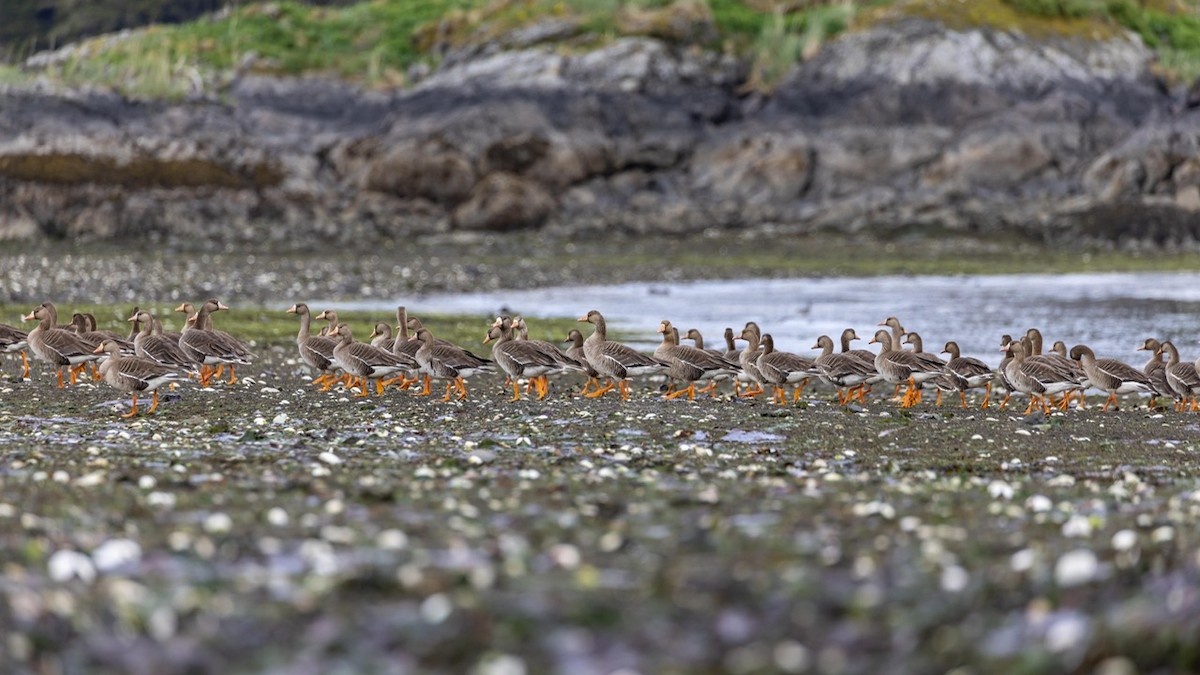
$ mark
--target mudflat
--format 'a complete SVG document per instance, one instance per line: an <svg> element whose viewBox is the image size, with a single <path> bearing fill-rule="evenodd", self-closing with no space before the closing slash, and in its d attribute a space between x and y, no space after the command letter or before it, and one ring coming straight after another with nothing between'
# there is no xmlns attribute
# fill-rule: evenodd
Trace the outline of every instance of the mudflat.
<svg viewBox="0 0 1200 675"><path fill-rule="evenodd" d="M1196 457L1200 428L1194 415L1146 409L1144 399L1128 398L1121 412L1079 411L1025 417L1022 405L1002 411L921 405L905 412L876 394L864 408L842 409L831 393L813 389L799 405L731 398L664 401L654 383L635 383L632 400L578 398L578 382L558 381L547 400L510 402L501 378L471 380L469 400L449 403L399 390L368 398L315 390L288 344L260 346L261 357L236 386L180 387L152 415L121 421L122 403L102 383L57 390L37 366L31 382L17 381L10 361L0 393L0 552L7 580L0 588L3 659L9 672L140 672L543 672L944 672L948 670L1050 672L1106 666L1168 671L1197 669L1200 488Z"/></svg>

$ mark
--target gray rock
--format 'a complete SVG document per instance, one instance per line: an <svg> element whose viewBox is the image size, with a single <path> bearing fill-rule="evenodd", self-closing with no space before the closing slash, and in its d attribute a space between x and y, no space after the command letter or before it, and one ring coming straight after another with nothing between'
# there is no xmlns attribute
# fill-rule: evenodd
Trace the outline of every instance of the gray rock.
<svg viewBox="0 0 1200 675"><path fill-rule="evenodd" d="M553 198L540 184L510 173L499 172L488 175L474 187L468 200L454 211L453 224L457 229L503 231L540 227L544 223L554 208Z"/></svg>
<svg viewBox="0 0 1200 675"><path fill-rule="evenodd" d="M329 79L238 76L223 98L174 103L127 100L106 92L0 87L0 238L76 237L283 243L316 247L329 242L373 242L414 235L537 228L563 235L605 230L663 233L759 228L782 234L824 231L890 234L1010 232L1053 241L1101 240L1131 246L1200 246L1200 112L1157 86L1146 70L1153 55L1132 35L1106 41L1042 39L984 29L959 31L915 19L848 33L792 72L769 97L740 93L749 68L735 59L647 37L618 39L589 53L561 52L544 44L574 32L570 21L548 21L473 47L447 52L442 64L409 90L378 92ZM704 7L681 4L668 12L623 17L646 22L648 35L678 18L685 30L704 29Z"/></svg>

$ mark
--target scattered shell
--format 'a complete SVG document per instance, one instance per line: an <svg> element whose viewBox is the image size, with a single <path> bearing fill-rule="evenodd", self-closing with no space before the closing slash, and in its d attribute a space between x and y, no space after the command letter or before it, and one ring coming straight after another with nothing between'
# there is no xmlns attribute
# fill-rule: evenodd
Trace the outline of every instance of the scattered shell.
<svg viewBox="0 0 1200 675"><path fill-rule="evenodd" d="M47 565L48 576L55 582L64 582L77 578L87 583L94 581L97 573L92 558L80 552L68 549L64 549L55 552L49 559Z"/></svg>
<svg viewBox="0 0 1200 675"><path fill-rule="evenodd" d="M1097 577L1099 572L1099 562L1094 552L1088 549L1077 549L1061 555L1055 566L1055 580L1060 586L1070 587L1088 583Z"/></svg>
<svg viewBox="0 0 1200 675"><path fill-rule="evenodd" d="M128 539L112 539L103 543L92 552L92 559L97 570L102 573L110 573L126 565L133 565L139 562L142 556L142 549L138 543Z"/></svg>

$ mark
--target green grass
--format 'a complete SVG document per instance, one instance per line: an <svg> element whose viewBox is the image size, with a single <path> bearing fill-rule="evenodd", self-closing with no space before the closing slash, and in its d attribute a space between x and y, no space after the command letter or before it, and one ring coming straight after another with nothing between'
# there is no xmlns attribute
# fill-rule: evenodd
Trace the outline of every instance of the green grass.
<svg viewBox="0 0 1200 675"><path fill-rule="evenodd" d="M417 62L435 63L442 47L484 43L517 28L553 18L574 23L576 32L557 47L566 50L591 50L623 35L640 34L679 40L700 40L702 47L736 53L752 63L746 89L769 91L794 64L812 56L824 43L847 30L903 16L918 16L941 21L954 28L986 26L1044 36L1075 36L1098 40L1113 37L1123 28L1134 32L1160 53L1159 70L1172 81L1186 81L1200 73L1200 4L1195 0L863 0L856 2L817 1L790 12L765 10L766 4L752 6L741 0L688 0L690 9L661 0L371 0L343 7L316 7L285 1L237 6L224 14L174 26L151 26L120 39L101 37L83 42L75 56L50 68L46 75L67 85L95 84L142 96L177 98L194 91L219 91L238 69L285 75L329 74L371 86L405 86L407 69ZM682 12L711 22L716 36L676 38L671 18ZM11 69L0 70L0 83L30 76Z"/></svg>
<svg viewBox="0 0 1200 675"><path fill-rule="evenodd" d="M196 90L219 90L237 68L282 75L329 74L374 86L404 86L407 68L417 62L436 63L438 49L447 44L455 46L483 42L520 27L554 17L575 22L579 33L564 49L592 49L623 35L646 34L664 37L655 27L665 26L672 10L663 0L374 0L340 8L311 7L286 0L235 7L226 14L172 26L151 26L118 40L105 36L84 41L77 55L50 68L46 74L68 85L95 84L129 93L158 97L178 97ZM781 19L770 12L759 11L738 0L699 0L699 12L709 12L718 37L705 47L733 51L761 62L759 80L766 81L824 40L844 30L859 7L879 3L818 3ZM773 52L780 41L799 40L804 49L788 48L782 59Z"/></svg>

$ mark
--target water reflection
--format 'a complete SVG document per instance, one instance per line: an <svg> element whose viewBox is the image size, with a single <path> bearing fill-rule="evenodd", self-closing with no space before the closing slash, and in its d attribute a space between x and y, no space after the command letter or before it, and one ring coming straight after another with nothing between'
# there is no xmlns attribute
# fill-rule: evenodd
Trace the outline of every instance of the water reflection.
<svg viewBox="0 0 1200 675"><path fill-rule="evenodd" d="M372 310L390 314L400 302L414 312L495 314L503 310L531 317L575 317L596 307L636 345L647 348L658 342L654 330L664 317L682 329L699 328L713 346L720 346L723 328L754 320L774 335L778 348L807 354L819 333L836 336L849 325L867 340L878 322L895 314L907 328L922 333L927 350L937 351L948 338L958 340L964 352L994 365L999 362L999 336L1004 333L1020 334L1033 325L1042 329L1049 343L1056 339L1092 345L1099 355L1115 357L1140 365L1147 356L1134 350L1146 336L1173 339L1185 358L1195 358L1200 338L1200 273L1110 273L1104 274L947 276L745 280L581 286L402 298L394 302L329 303L339 308Z"/></svg>

